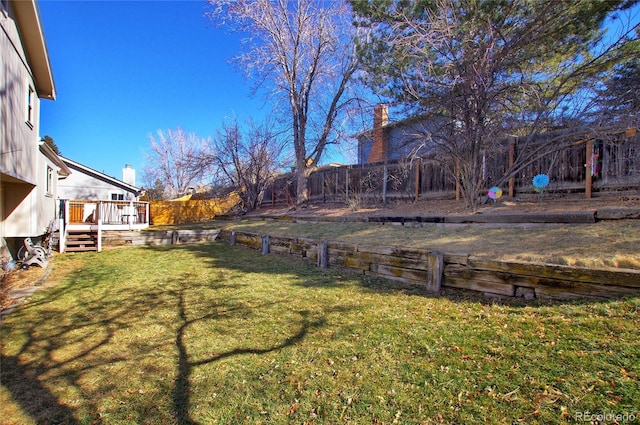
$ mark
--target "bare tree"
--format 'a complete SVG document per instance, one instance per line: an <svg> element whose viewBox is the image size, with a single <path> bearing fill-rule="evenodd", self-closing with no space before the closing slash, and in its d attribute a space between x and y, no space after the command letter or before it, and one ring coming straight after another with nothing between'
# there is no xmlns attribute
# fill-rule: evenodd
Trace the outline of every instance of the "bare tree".
<svg viewBox="0 0 640 425"><path fill-rule="evenodd" d="M209 152L210 139L198 137L196 133L187 133L179 126L176 130L158 131L156 136L149 134L150 148L146 153L147 161L143 170L143 179L148 187L156 187L160 184L164 189L164 197L169 199L184 194L189 187L193 187L209 175L212 168L211 159Z"/></svg>
<svg viewBox="0 0 640 425"><path fill-rule="evenodd" d="M277 105L286 105L291 134L297 177L297 205L305 204L308 198L307 179L311 166L319 162L327 145L335 141L333 132L338 115L348 104L346 93L348 85L357 69L357 61L354 49L354 29L350 22L351 14L350 8L341 0L209 0L212 10L209 16L214 24L222 25L248 35L245 41L246 50L235 59L249 77L254 78L258 87L266 87Z"/></svg>
<svg viewBox="0 0 640 425"><path fill-rule="evenodd" d="M217 175L221 177L219 183L226 186L230 185L238 191L246 209L252 210L258 207L266 189L271 182L279 166L283 149L283 143L267 119L263 125L259 125L249 122L244 133L235 118L231 122L225 123L214 139L212 157L216 166Z"/></svg>

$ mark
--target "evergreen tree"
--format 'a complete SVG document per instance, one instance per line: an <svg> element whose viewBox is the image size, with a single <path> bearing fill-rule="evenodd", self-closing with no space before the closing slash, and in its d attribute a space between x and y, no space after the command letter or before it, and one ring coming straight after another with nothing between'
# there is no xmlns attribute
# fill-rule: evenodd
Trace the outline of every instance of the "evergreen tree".
<svg viewBox="0 0 640 425"><path fill-rule="evenodd" d="M53 138L48 135L46 135L40 140L49 146L57 155L61 155L61 152L55 142Z"/></svg>
<svg viewBox="0 0 640 425"><path fill-rule="evenodd" d="M370 31L370 36L358 48L366 70L366 80L377 92L388 97L389 103L405 106L407 113L425 113L440 117L437 121L446 123L437 133L429 135L440 150L460 184L463 197L470 208L475 209L485 185L483 177L483 159L499 148L495 143L508 135L531 134L552 128L562 122L578 103L574 101L592 83L590 79L596 77L619 58L615 55L623 49L606 49L594 55L603 38L602 24L610 13L622 7L628 7L635 2L602 0L583 2L568 0L424 0L420 1L352 0L352 5L357 15L356 24ZM524 164L529 160L522 158L515 164Z"/></svg>

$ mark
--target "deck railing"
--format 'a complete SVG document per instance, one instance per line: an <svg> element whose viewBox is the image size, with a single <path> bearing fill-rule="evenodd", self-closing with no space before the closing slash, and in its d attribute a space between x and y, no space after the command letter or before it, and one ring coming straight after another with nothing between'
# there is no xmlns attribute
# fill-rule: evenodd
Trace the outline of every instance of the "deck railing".
<svg viewBox="0 0 640 425"><path fill-rule="evenodd" d="M105 201L83 200L62 200L62 205L61 210L66 223L70 225L88 225L97 224L100 220L105 227L115 227L125 229L139 229L148 227L149 223L149 203L138 201Z"/></svg>

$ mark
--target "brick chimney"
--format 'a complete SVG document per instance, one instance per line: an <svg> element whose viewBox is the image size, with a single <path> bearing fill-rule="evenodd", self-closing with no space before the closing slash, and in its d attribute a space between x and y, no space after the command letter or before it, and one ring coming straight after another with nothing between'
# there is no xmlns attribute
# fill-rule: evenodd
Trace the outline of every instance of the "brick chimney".
<svg viewBox="0 0 640 425"><path fill-rule="evenodd" d="M383 104L377 104L374 110L373 125L373 143L367 162L381 162L385 161L387 154L387 142L384 128L388 123L388 107Z"/></svg>

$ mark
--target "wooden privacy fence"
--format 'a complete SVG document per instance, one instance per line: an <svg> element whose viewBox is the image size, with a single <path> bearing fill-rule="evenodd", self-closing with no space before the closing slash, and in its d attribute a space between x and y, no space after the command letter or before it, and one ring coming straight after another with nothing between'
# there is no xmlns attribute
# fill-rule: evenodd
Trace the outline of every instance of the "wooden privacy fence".
<svg viewBox="0 0 640 425"><path fill-rule="evenodd" d="M453 178L455 170L444 162L425 158L408 161L318 168L311 173L307 180L310 201L315 203L360 201L371 203L389 200L410 200L458 197L459 191ZM506 195L533 192L532 177L541 173L549 175L550 183L545 190L550 192L571 191L584 191L588 198L593 190L638 188L640 184L640 145L637 137L626 140L608 141L583 141L565 149L547 154L525 166L502 186ZM513 163L518 148L514 142L499 152L483 156L482 173L487 190L502 180ZM266 191L261 205L271 205L294 204L296 195L296 178L292 172L278 177Z"/></svg>
<svg viewBox="0 0 640 425"><path fill-rule="evenodd" d="M488 260L459 253L439 253L428 250L390 246L372 246L301 238L260 235L255 233L221 230L220 238L234 245L239 245L259 250L264 254L288 255L313 261L320 267L345 267L364 274L421 286L430 291L438 291L442 286L477 291L490 295L524 298L530 300L537 298L553 298L557 299L588 298L603 299L640 295L640 271L584 268L567 266Z"/></svg>
<svg viewBox="0 0 640 425"><path fill-rule="evenodd" d="M240 198L237 192L232 192L228 197L210 200L165 201L151 201L150 206L151 224L156 225L167 225L199 222L211 220L217 216L222 215L227 213L240 202Z"/></svg>

